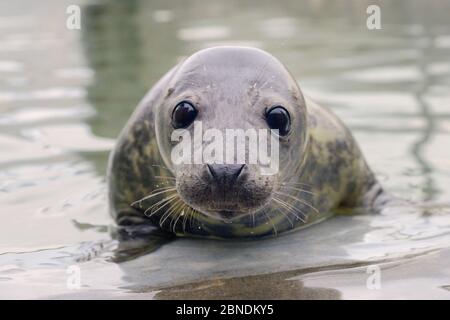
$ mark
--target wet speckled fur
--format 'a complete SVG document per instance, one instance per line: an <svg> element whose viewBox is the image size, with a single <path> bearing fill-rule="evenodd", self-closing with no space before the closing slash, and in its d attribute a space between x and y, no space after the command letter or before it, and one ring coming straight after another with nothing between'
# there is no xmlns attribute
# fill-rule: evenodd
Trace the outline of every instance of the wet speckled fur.
<svg viewBox="0 0 450 320"><path fill-rule="evenodd" d="M181 236L200 236L213 238L256 237L270 236L302 227L326 218L339 208L370 207L381 190L350 132L340 120L328 109L303 96L296 82L277 60L261 50L235 47L220 47L201 51L192 57L173 68L149 91L131 117L120 135L110 158L108 177L111 213L119 226L138 225L160 225L163 210L149 218L143 213L147 207L163 197L156 197L148 203L144 201L132 207L131 203L148 195L157 188L173 184L160 176L174 176L167 156L170 146L164 138L170 135L170 111L180 92L191 86L202 89L188 97L195 101L200 94L209 96L210 108L216 108L216 114L224 109L211 104L211 100L218 101L217 105L239 107L235 111L236 117L225 116L215 120L215 127L222 121L223 127L234 128L246 116L251 119L257 115L239 105L252 105L256 103L274 103L266 100L278 93L290 107L297 127L280 145L280 174L269 182L279 191L283 183L294 183L308 192L302 192L291 189L282 189L288 195L282 199L293 205L307 217L307 222L297 219L274 201L265 204L255 215L246 215L227 223L207 216L181 203L179 210L185 210L178 224L171 219L160 227ZM202 87L206 85L201 78L201 70L215 64L214 59L223 59L225 65L239 60L240 56L249 56L249 63L262 66L249 75L239 74L235 77L245 78L245 92L235 96L230 93L238 87L228 86L228 91L222 90L220 84L223 79L216 79L210 92ZM265 88L270 79L277 77L284 80L270 83L270 90ZM190 76L189 81L180 76L181 70ZM297 201L293 198L303 199L305 203ZM275 72L277 76L269 76Z"/></svg>

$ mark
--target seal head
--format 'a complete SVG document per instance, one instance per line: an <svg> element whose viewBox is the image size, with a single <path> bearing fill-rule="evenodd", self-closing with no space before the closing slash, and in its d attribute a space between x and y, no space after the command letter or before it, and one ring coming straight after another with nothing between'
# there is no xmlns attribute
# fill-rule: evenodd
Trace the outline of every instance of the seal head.
<svg viewBox="0 0 450 320"><path fill-rule="evenodd" d="M269 203L278 184L285 177L280 177L280 170L271 174L262 174L260 163L249 163L249 157L257 150L249 150L255 145L250 132L256 132L260 129L278 129L279 145L279 165L285 173L294 169L291 159L295 158L302 162L307 141L306 111L303 96L296 82L287 70L276 58L261 50L252 48L218 47L201 51L193 55L183 62L175 73L169 84L168 92L161 104L156 107L155 127L159 149L166 165L175 174L177 191L184 202L196 210L213 218L228 221L257 212ZM223 150L223 156L215 157L220 163L190 163L174 164L173 159L173 131L181 128L187 131L190 137L196 138L195 126L202 126L202 131L229 139L230 132L247 134L247 140L239 151L246 155L246 162L237 163L236 154L230 163L225 163L226 153L235 150ZM210 137L204 137L200 143L193 143L192 154L206 152L213 141Z"/></svg>

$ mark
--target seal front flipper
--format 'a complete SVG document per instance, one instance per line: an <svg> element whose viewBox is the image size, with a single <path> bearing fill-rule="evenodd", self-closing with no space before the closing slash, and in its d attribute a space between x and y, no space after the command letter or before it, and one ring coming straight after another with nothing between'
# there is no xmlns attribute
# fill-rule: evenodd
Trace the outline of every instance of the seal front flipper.
<svg viewBox="0 0 450 320"><path fill-rule="evenodd" d="M112 260L117 263L128 261L157 250L158 248L174 239L174 235L165 231L151 223L141 212L132 208L125 208L117 212L117 225L113 226L111 230L111 234L112 238L118 240L118 246L113 252Z"/></svg>

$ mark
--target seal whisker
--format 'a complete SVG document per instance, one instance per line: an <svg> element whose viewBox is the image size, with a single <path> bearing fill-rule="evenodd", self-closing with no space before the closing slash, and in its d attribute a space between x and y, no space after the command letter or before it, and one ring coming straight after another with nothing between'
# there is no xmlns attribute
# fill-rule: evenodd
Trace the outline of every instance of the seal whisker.
<svg viewBox="0 0 450 320"><path fill-rule="evenodd" d="M309 207L315 211L315 212L319 214L319 211L311 204L303 200L289 194L277 192L274 193L276 194L286 196L303 204Z"/></svg>
<svg viewBox="0 0 450 320"><path fill-rule="evenodd" d="M183 215L183 218L186 214L186 211L188 207L187 206L183 201L182 204L180 208L177 210L181 210L178 215L174 222L174 224L172 228L173 233L177 232L176 231L176 227L178 223L178 222Z"/></svg>
<svg viewBox="0 0 450 320"><path fill-rule="evenodd" d="M174 197L178 194L175 194L168 196L148 207L144 213L146 213L148 211L153 209L159 205L171 199L176 198Z"/></svg>
<svg viewBox="0 0 450 320"><path fill-rule="evenodd" d="M169 171L170 171L170 169L164 166L155 164L150 165L153 167L157 167L165 169Z"/></svg>
<svg viewBox="0 0 450 320"><path fill-rule="evenodd" d="M171 216L171 220L169 226L169 227L175 234L175 228L178 221L183 212L185 206L184 202L180 199L181 201L182 202L178 201L178 204L174 209L170 215Z"/></svg>
<svg viewBox="0 0 450 320"><path fill-rule="evenodd" d="M290 223L292 228L294 227L294 223L292 221L284 211L280 211L286 218L289 222ZM273 198L271 199L278 203L279 200L275 198ZM282 209L279 207L278 207L278 208Z"/></svg>
<svg viewBox="0 0 450 320"><path fill-rule="evenodd" d="M299 220L303 222L304 223L306 223L306 215L299 209L294 207L281 199L277 198L273 198L274 200L285 208ZM301 217L296 214L297 213L298 213L302 216Z"/></svg>
<svg viewBox="0 0 450 320"><path fill-rule="evenodd" d="M171 186L169 187L164 187L157 189L153 190L151 194L133 202L129 205L133 207L137 203L141 204L142 201L147 200L151 198L160 194L176 190L176 187ZM154 193L155 192L157 193Z"/></svg>
<svg viewBox="0 0 450 320"><path fill-rule="evenodd" d="M305 193L313 195L313 196L317 194L310 191L294 187L290 186L282 186L280 187L294 190Z"/></svg>
<svg viewBox="0 0 450 320"><path fill-rule="evenodd" d="M130 204L131 207L133 207L137 204L139 204L139 207L142 208L142 201L147 200L145 199L147 196L144 197L135 201L131 203ZM161 190L161 188L159 189L153 190L152 192L156 191ZM167 189L170 187L165 187L167 188L163 188L163 189ZM152 194L151 192L150 196Z"/></svg>
<svg viewBox="0 0 450 320"><path fill-rule="evenodd" d="M292 185L293 186L297 185L300 186L312 187L312 185L310 184L298 182L284 182L279 185L286 186Z"/></svg>
<svg viewBox="0 0 450 320"><path fill-rule="evenodd" d="M189 225L191 229L193 225L193 221L192 220L195 214L195 212L192 212L192 213L189 218Z"/></svg>
<svg viewBox="0 0 450 320"><path fill-rule="evenodd" d="M280 202L286 208L294 211L295 212L299 213L302 216L300 217L297 216L298 219L306 218L307 216L302 210L296 207L290 203L280 198L275 197L273 198Z"/></svg>
<svg viewBox="0 0 450 320"><path fill-rule="evenodd" d="M177 180L176 179L176 178L168 176L161 176L157 175L159 176L154 176L154 178L161 179Z"/></svg>
<svg viewBox="0 0 450 320"><path fill-rule="evenodd" d="M255 212L252 212L252 225L254 229L255 227Z"/></svg>
<svg viewBox="0 0 450 320"><path fill-rule="evenodd" d="M144 210L144 214L147 215L147 212L154 209L157 206L175 197L178 194L173 194L171 195L166 197L159 201L155 203L154 203L150 206ZM140 207L141 208L142 208L141 204Z"/></svg>
<svg viewBox="0 0 450 320"><path fill-rule="evenodd" d="M159 208L154 211L153 212L154 207L158 204L156 204L149 208L143 213L145 214L150 208L151 210L151 212L149 216L147 217L150 217L157 213L160 210L175 200L178 196L178 194L173 194L175 195L172 195L160 201L161 202L164 200L164 202Z"/></svg>
<svg viewBox="0 0 450 320"><path fill-rule="evenodd" d="M194 210L194 213L193 213L191 221L192 223L191 227L193 227L193 226L196 221L196 219L199 213L198 211Z"/></svg>
<svg viewBox="0 0 450 320"><path fill-rule="evenodd" d="M264 213L264 214L267 218L268 220L271 224L274 231L275 236L277 236L277 234L278 232L276 227L269 215L265 212Z"/></svg>
<svg viewBox="0 0 450 320"><path fill-rule="evenodd" d="M181 199L179 199L177 200L171 204L171 205L161 216L159 221L159 225L162 226L166 220L170 217L172 213L174 213L179 206L180 204Z"/></svg>
<svg viewBox="0 0 450 320"><path fill-rule="evenodd" d="M188 206L188 210L184 217L183 218L182 227L183 225L183 234L185 231L186 223L188 218L192 213L193 209L192 208Z"/></svg>
<svg viewBox="0 0 450 320"><path fill-rule="evenodd" d="M169 216L171 216L172 213L175 212L176 209L179 205L182 200L180 199L179 199L173 203L164 213L161 217L159 221L159 224L162 228L162 226Z"/></svg>

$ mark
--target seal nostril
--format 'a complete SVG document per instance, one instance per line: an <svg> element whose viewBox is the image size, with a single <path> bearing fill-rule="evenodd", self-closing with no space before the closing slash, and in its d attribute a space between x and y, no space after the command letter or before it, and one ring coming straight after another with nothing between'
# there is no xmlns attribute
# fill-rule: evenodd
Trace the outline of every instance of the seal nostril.
<svg viewBox="0 0 450 320"><path fill-rule="evenodd" d="M207 166L211 174L218 182L233 181L239 176L245 166L245 164L228 165L208 164L207 165Z"/></svg>
<svg viewBox="0 0 450 320"><path fill-rule="evenodd" d="M235 174L236 179L240 174L245 166L245 164L240 164L242 165L235 165L237 166Z"/></svg>
<svg viewBox="0 0 450 320"><path fill-rule="evenodd" d="M212 177L215 177L213 178L217 179L216 173L212 166L213 165L207 164L207 166L208 170Z"/></svg>

